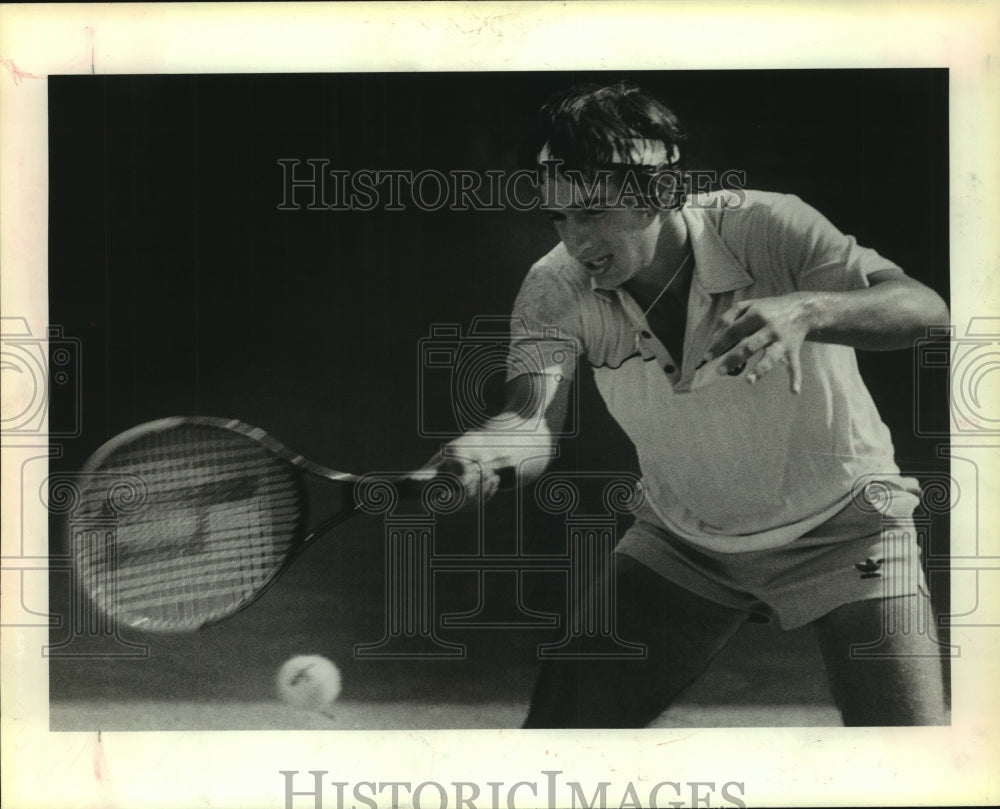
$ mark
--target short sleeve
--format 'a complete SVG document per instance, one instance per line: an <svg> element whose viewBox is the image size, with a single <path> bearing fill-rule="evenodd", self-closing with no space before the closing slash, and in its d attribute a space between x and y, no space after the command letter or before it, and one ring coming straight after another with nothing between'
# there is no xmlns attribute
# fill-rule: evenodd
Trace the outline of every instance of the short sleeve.
<svg viewBox="0 0 1000 809"><path fill-rule="evenodd" d="M566 379L573 379L582 344L582 321L578 289L554 267L540 264L532 267L524 281L514 303L511 321L511 338L507 361L507 379L527 373L541 373Z"/></svg>
<svg viewBox="0 0 1000 809"><path fill-rule="evenodd" d="M868 276L879 271L893 271L902 274L901 268L872 249L860 246L853 236L843 234L821 213L794 195L782 195L774 205L767 209L767 220L763 227L768 260L772 267L787 273L794 288L802 290L839 292L865 288L869 286Z"/></svg>

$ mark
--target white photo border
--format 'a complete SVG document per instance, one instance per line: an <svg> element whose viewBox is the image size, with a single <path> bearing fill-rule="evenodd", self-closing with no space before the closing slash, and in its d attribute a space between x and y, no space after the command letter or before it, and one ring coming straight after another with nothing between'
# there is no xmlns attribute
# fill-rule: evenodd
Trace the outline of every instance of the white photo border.
<svg viewBox="0 0 1000 809"><path fill-rule="evenodd" d="M0 9L0 262L3 316L24 317L35 334L45 333L47 313L47 75L66 74L491 70L832 68L947 67L950 79L952 315L959 332L974 318L997 316L1000 202L1000 7L988 2L827 4L818 2L602 3L559 3L3 5ZM279 770L328 770L327 781L391 780L480 783L545 782L544 770L561 770L560 781L654 784L660 781L743 782L746 805L987 805L1000 803L997 670L1000 626L953 627L951 641L963 650L953 665L954 718L952 727L907 729L677 729L557 733L536 731L109 733L103 735L48 732L47 662L36 651L48 641L47 629L2 626L3 806L142 806L286 807L285 782ZM27 567L16 559L45 557L46 536L22 534L24 524L45 525L45 519L20 511L19 470L26 457L45 456L45 439L32 446L3 447L3 592L5 612ZM975 533L980 554L1000 556L992 515L955 513L953 535ZM545 792L520 791L517 806L547 805ZM983 493L997 491L996 467L979 469ZM958 434L956 447L982 448L989 439ZM46 591L32 589L31 602L46 604ZM995 395L982 409L997 413ZM999 594L986 591L982 596L994 605Z"/></svg>

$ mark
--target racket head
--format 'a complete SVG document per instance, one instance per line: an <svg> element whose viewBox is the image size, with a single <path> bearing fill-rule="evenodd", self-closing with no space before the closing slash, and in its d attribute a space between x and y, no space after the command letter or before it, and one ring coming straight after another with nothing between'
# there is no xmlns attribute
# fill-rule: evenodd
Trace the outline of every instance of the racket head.
<svg viewBox="0 0 1000 809"><path fill-rule="evenodd" d="M82 469L78 515L70 524L70 538L77 578L87 596L98 609L122 625L153 632L189 632L224 619L255 601L290 563L306 539L306 496L303 471L319 471L262 431L237 421L204 417L163 419L137 426L111 439L94 453Z"/></svg>

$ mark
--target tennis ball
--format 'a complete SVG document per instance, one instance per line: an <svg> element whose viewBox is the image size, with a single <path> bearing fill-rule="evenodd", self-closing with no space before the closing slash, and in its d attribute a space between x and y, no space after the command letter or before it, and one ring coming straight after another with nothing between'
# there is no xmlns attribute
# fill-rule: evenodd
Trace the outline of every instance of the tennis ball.
<svg viewBox="0 0 1000 809"><path fill-rule="evenodd" d="M299 709L318 712L323 712L339 696L341 689L341 675L336 665L326 658L318 655L301 655L290 658L280 667L276 680L277 690L283 701Z"/></svg>

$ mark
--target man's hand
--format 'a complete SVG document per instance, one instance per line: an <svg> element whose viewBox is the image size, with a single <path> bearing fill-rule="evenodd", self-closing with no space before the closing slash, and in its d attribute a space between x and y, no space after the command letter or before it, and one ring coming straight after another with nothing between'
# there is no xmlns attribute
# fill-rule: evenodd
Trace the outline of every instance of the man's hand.
<svg viewBox="0 0 1000 809"><path fill-rule="evenodd" d="M517 482L525 483L541 474L551 459L553 452L551 435L548 429L539 426L532 434L506 433L495 430L470 431L449 442L427 462L419 474L429 478L436 474L443 473L454 475L464 490L468 506L492 498L500 488L508 488Z"/></svg>
<svg viewBox="0 0 1000 809"><path fill-rule="evenodd" d="M487 439L486 434L473 432L465 434L450 442L429 461L425 469L436 474L445 473L456 477L464 491L467 505L492 498L500 488L501 479L499 470L509 465L508 461L497 448L484 443Z"/></svg>
<svg viewBox="0 0 1000 809"><path fill-rule="evenodd" d="M804 340L844 345L858 349L879 351L912 348L914 341L925 334L927 326L948 324L949 314L944 301L928 287L906 276L897 268L873 272L867 277L868 287L844 292L805 291L774 297L746 300L734 305L721 317L725 325L708 347L705 362L723 355L718 373L738 374L750 357L763 350L762 355L747 375L748 382L754 383L780 363L788 366L793 394L801 390L800 348Z"/></svg>
<svg viewBox="0 0 1000 809"><path fill-rule="evenodd" d="M787 365L792 393L798 394L801 390L802 376L800 360L800 350L812 327L812 297L809 293L797 292L782 296L745 300L734 305L722 315L723 327L710 344L704 359L709 361L719 356L724 356L717 373L728 375L738 374L754 354L764 351L745 377L751 385L770 372L778 364Z"/></svg>

